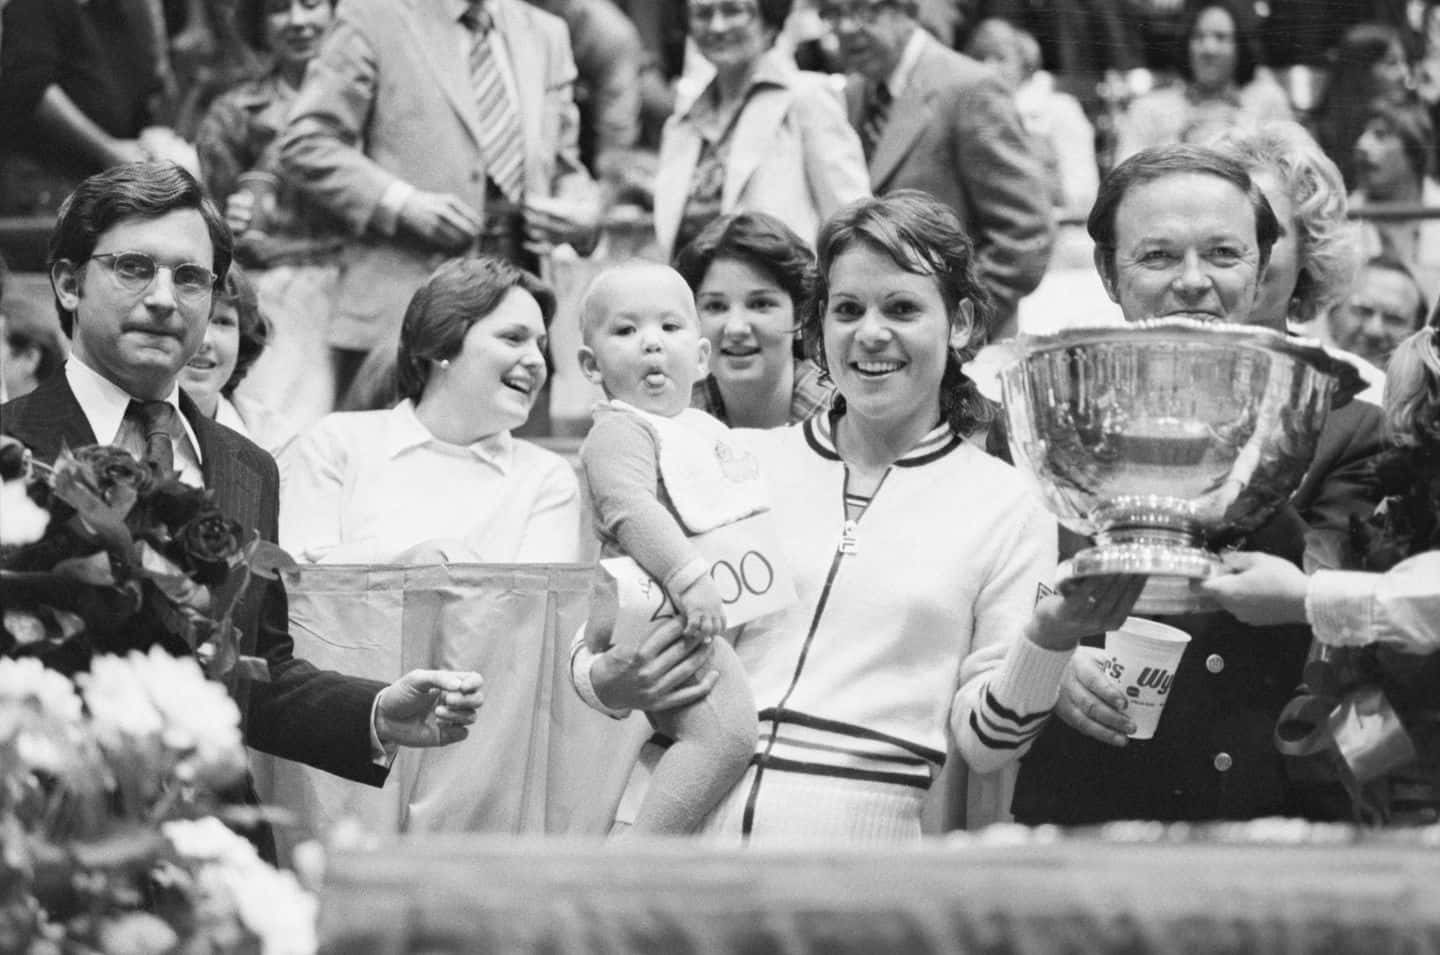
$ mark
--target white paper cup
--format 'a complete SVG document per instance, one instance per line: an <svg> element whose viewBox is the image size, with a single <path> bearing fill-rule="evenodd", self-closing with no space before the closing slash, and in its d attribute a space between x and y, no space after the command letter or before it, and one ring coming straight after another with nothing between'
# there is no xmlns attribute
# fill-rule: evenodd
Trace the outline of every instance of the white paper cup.
<svg viewBox="0 0 1440 955"><path fill-rule="evenodd" d="M1128 738L1144 740L1153 738L1176 673L1190 636L1177 628L1138 617L1127 617L1120 629L1106 634L1103 669L1121 688L1128 700L1127 712L1137 729Z"/></svg>

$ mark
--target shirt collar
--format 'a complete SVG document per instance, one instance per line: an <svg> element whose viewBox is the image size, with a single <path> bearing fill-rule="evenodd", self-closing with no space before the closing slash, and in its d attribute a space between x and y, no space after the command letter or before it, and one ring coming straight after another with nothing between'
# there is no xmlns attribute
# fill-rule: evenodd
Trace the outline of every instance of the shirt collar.
<svg viewBox="0 0 1440 955"><path fill-rule="evenodd" d="M501 474L507 474L513 465L515 440L508 431L503 431L467 445L455 445L436 438L417 417L412 399L405 399L388 412L389 418L384 434L382 449L388 459L394 459L409 451L421 448L429 448L453 454L467 454L492 467Z"/></svg>
<svg viewBox="0 0 1440 955"><path fill-rule="evenodd" d="M963 444L962 439L952 431L948 423L942 420L933 428L912 448L894 463L899 467L918 467L943 456ZM823 457L838 461L843 461L835 442L835 428L844 411L833 407L826 413L817 413L806 419L802 426L808 443L812 449Z"/></svg>
<svg viewBox="0 0 1440 955"><path fill-rule="evenodd" d="M65 364L65 374L71 390L85 415L97 442L101 444L113 444L119 435L124 416L132 396L72 354ZM164 400L174 408L195 453L197 463L203 463L199 440L179 403L179 387L176 383Z"/></svg>
<svg viewBox="0 0 1440 955"><path fill-rule="evenodd" d="M754 89L766 86L786 87L796 69L786 55L773 47L758 57L743 98L747 99ZM709 90L716 81L713 76L698 95L682 109L680 115L690 119L716 112Z"/></svg>
<svg viewBox="0 0 1440 955"><path fill-rule="evenodd" d="M892 99L898 99L906 90L922 52L925 42L926 31L917 25L912 31L899 60L886 85Z"/></svg>

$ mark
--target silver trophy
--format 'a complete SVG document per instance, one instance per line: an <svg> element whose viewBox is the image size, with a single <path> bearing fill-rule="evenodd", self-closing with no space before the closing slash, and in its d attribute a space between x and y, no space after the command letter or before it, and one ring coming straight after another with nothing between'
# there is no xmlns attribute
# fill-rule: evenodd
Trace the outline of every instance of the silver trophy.
<svg viewBox="0 0 1440 955"><path fill-rule="evenodd" d="M1189 581L1221 572L1221 562L1206 544L1239 538L1261 526L1298 486L1315 452L1317 439L1333 402L1359 391L1359 372L1315 343L1256 327L1172 318L1112 326L1079 328L1017 341L1020 357L1000 373L1013 462L1036 479L1048 506L1069 529L1095 537L1095 545L1074 555L1067 575L1144 574L1152 578L1136 608L1143 613L1180 613L1214 606L1189 590Z"/></svg>

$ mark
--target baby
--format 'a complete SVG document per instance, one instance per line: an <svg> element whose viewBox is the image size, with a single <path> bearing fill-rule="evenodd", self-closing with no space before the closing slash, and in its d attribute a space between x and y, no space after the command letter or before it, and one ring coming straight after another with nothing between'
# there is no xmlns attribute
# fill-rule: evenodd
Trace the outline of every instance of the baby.
<svg viewBox="0 0 1440 955"><path fill-rule="evenodd" d="M663 587L683 617L686 635L710 640L726 627L724 605L707 563L688 538L766 509L756 469L742 464L749 457L729 444L729 429L708 414L688 408L693 384L707 373L710 343L702 338L691 291L677 271L654 263L630 263L605 271L592 283L581 306L582 340L578 358L585 377L602 387L608 400L595 408L594 423L579 453L605 557L628 556ZM648 713L652 726L674 741L658 762L632 828L649 834L680 834L694 831L744 773L757 745L757 713L748 680L731 645L717 640L712 662L719 678L705 699L677 709ZM615 605L596 599L585 636L588 649L598 654L611 647Z"/></svg>

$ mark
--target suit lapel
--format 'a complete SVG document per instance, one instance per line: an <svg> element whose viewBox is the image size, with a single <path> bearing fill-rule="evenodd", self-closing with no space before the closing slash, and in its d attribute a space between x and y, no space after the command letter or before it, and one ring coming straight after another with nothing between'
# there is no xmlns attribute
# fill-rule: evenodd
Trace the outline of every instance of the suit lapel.
<svg viewBox="0 0 1440 955"><path fill-rule="evenodd" d="M739 114L732 137L727 158L721 208L734 209L749 179L774 150L778 131L792 103L794 94L787 87L767 86L753 91Z"/></svg>
<svg viewBox="0 0 1440 955"><path fill-rule="evenodd" d="M408 3L412 14L402 19L416 41L415 52L429 67L435 76L438 85L473 139L479 144L478 111L468 61L460 55L463 48L458 32L466 29L457 22L466 5L462 0L401 0Z"/></svg>
<svg viewBox="0 0 1440 955"><path fill-rule="evenodd" d="M678 233L691 181L697 165L702 146L701 138L692 125L676 117L669 122L662 138L654 185L654 213L656 234L662 245L669 248Z"/></svg>
<svg viewBox="0 0 1440 955"><path fill-rule="evenodd" d="M202 471L205 484L221 513L240 524L247 532L260 527L261 478L243 454L239 454L239 436L204 416L182 392L182 409L195 432L200 445L203 460Z"/></svg>
<svg viewBox="0 0 1440 955"><path fill-rule="evenodd" d="M2 429L24 443L43 461L53 462L61 449L67 447L73 449L98 443L94 433L62 370L55 374L24 399L17 399L18 405L7 405Z"/></svg>
<svg viewBox="0 0 1440 955"><path fill-rule="evenodd" d="M934 111L932 100L936 88L930 73L931 53L931 41L927 38L903 93L892 102L887 122L869 164L871 187L878 194L925 130L932 124ZM858 117L853 121L858 130L862 120Z"/></svg>

